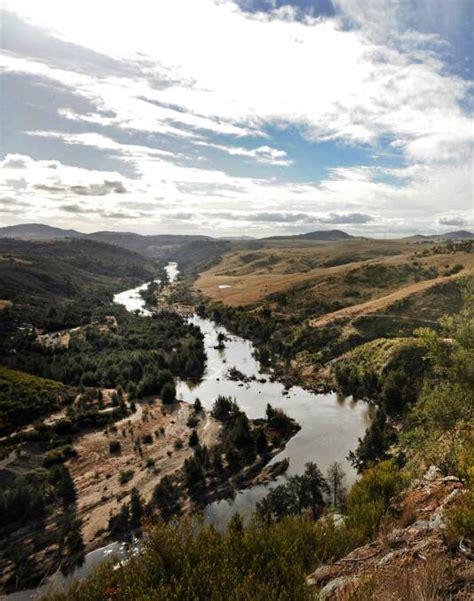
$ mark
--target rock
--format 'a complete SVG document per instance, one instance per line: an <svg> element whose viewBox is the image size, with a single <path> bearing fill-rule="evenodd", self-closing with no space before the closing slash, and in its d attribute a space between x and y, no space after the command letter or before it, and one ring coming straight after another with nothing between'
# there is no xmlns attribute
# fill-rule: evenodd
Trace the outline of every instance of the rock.
<svg viewBox="0 0 474 601"><path fill-rule="evenodd" d="M311 586L319 586L331 578L333 578L337 575L338 571L337 566L333 565L323 565L318 568L310 575L307 578L307 584Z"/></svg>
<svg viewBox="0 0 474 601"><path fill-rule="evenodd" d="M329 582L323 587L319 593L319 600L324 601L334 595L338 591L344 588L350 584L355 583L356 579L354 577L346 576L341 576L334 579Z"/></svg>
<svg viewBox="0 0 474 601"><path fill-rule="evenodd" d="M423 478L426 481L433 481L442 476L442 474L438 467L434 465L431 465L430 467L424 475Z"/></svg>

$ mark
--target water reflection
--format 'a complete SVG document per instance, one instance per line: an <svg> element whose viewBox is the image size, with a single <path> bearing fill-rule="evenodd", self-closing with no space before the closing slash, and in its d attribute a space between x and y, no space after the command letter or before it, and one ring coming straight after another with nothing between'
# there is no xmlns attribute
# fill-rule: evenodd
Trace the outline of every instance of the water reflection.
<svg viewBox="0 0 474 601"><path fill-rule="evenodd" d="M314 460L324 472L333 461L340 461L346 471L348 486L355 480L356 473L346 459L348 452L354 448L370 422L370 411L367 403L333 393L325 394L314 394L297 386L287 391L281 383L270 381L269 375L262 372L259 362L255 359L253 346L250 341L232 335L224 328L207 319L194 316L190 320L203 331L207 355L207 369L200 383L180 381L177 387L178 398L191 403L198 397L206 409L210 409L218 394L233 396L250 418L264 417L267 403L282 408L300 423L301 429L288 443L285 449L273 459L272 463L288 457L290 461L288 475L304 472L304 463ZM233 501L219 501L208 506L205 511L207 520L222 529L235 511L247 516L254 510L256 502L266 495L270 488L285 480L286 475L282 475L272 484L260 485L238 492ZM227 376L230 367L235 367L249 378L254 376L258 379L245 383L229 380ZM226 334L225 349L216 349L218 333Z"/></svg>

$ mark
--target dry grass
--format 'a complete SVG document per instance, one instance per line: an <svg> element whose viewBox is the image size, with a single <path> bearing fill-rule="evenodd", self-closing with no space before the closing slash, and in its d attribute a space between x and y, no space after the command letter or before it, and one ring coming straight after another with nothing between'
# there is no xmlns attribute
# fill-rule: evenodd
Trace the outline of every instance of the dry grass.
<svg viewBox="0 0 474 601"><path fill-rule="evenodd" d="M445 556L435 555L423 560L418 560L418 563L403 564L396 568L392 567L388 570L379 569L355 584L347 587L334 598L338 601L438 601L442 598L441 593L449 579Z"/></svg>
<svg viewBox="0 0 474 601"><path fill-rule="evenodd" d="M328 242L267 241L263 247L253 251L241 250L226 254L218 264L200 275L194 287L208 298L233 306L246 305L262 301L271 294L290 290L296 286L305 286L304 293L309 299L339 301L346 305L357 306L357 314L375 311L405 297L451 279L445 275L447 268L461 263L465 270L474 267L474 255L458 252L451 255L445 254L422 257L415 257L414 253L421 250L419 246L401 241L356 241ZM383 266L396 269L415 262L424 269L436 268L440 277L417 282L415 275L402 282L395 279L382 287L371 283L351 284L347 277L354 270L371 266ZM356 288L358 297L351 298L351 293ZM372 306L373 301L380 301Z"/></svg>

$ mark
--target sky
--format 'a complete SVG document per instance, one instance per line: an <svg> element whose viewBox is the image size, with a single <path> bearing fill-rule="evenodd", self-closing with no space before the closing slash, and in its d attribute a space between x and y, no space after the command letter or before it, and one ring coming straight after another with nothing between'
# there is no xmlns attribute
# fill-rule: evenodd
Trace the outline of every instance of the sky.
<svg viewBox="0 0 474 601"><path fill-rule="evenodd" d="M474 0L132 0L2 0L0 23L0 225L42 223L89 232L101 230L229 236L261 236L299 233L322 229L341 229L356 235L386 237L474 228L472 88Z"/></svg>

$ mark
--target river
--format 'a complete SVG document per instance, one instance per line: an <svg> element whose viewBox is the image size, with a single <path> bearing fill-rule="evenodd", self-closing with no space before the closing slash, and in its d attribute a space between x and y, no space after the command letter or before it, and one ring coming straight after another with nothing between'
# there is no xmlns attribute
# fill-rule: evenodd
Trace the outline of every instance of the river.
<svg viewBox="0 0 474 601"><path fill-rule="evenodd" d="M219 394L235 397L239 406L251 418L264 417L267 404L283 409L300 424L301 429L287 444L284 450L274 457L270 463L289 458L288 472L269 484L256 486L236 492L235 499L216 501L205 508L205 520L219 529L224 527L234 513L238 512L247 519L258 501L274 486L285 481L288 475L303 473L305 462L314 461L324 473L330 464L337 461L342 464L346 473L345 485L350 486L356 478L356 473L346 459L348 452L356 447L358 439L363 435L371 420L370 406L362 401L354 401L351 397L343 398L335 393L315 394L295 385L288 392L280 382L271 382L254 356L254 348L251 342L238 336L233 335L224 328L210 320L194 315L189 320L199 326L203 334L207 357L206 369L200 382L177 381L177 398L190 403L199 398L206 409L210 410L214 401ZM99 563L113 554L121 558L127 554L123 543L116 542L87 554L83 565L67 577L57 574L45 585L34 590L18 592L1 598L10 601L25 601L37 598L53 587L61 589L73 581L84 577ZM141 315L147 316L151 314L139 293L149 284L145 284L114 296L114 301L125 306L129 311L139 311ZM260 381L245 383L229 380L226 376L230 367L235 367L247 376L256 376ZM166 269L170 282L175 281L179 273L176 263L169 263ZM225 349L216 349L218 333L226 335Z"/></svg>

